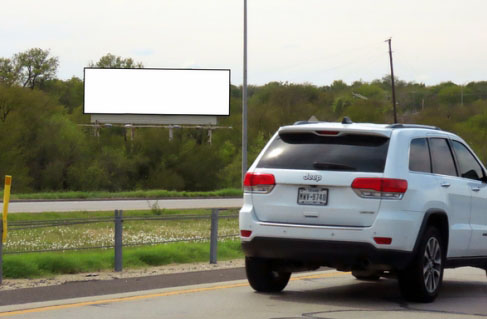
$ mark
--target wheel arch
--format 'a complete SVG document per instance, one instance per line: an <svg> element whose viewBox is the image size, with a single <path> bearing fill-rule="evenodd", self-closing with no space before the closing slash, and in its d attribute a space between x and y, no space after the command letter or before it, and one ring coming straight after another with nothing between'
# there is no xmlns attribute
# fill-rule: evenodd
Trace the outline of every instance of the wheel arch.
<svg viewBox="0 0 487 319"><path fill-rule="evenodd" d="M449 239L449 222L447 213L443 210L439 209L429 209L425 214L422 221L420 229L418 233L414 247L414 255L419 248L420 242L426 231L429 226L436 226L440 232L442 236L444 243L444 256L446 257L448 251Z"/></svg>

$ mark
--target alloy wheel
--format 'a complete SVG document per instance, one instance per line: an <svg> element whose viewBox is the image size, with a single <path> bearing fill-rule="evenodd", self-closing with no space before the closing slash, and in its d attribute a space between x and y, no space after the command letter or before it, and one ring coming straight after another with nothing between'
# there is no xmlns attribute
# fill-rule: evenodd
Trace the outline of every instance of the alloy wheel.
<svg viewBox="0 0 487 319"><path fill-rule="evenodd" d="M430 237L427 243L425 248L423 270L423 274L424 282L426 290L430 293L434 293L437 289L439 285L441 276L442 259L441 252L441 248L438 239L434 237Z"/></svg>

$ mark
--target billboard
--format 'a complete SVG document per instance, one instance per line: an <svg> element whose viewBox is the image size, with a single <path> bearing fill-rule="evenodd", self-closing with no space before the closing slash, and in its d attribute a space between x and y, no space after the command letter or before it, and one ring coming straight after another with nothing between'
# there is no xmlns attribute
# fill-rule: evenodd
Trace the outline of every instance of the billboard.
<svg viewBox="0 0 487 319"><path fill-rule="evenodd" d="M88 114L135 115L170 115L193 116L228 116L230 108L230 69L224 69L118 69L96 68L84 68L84 113Z"/></svg>

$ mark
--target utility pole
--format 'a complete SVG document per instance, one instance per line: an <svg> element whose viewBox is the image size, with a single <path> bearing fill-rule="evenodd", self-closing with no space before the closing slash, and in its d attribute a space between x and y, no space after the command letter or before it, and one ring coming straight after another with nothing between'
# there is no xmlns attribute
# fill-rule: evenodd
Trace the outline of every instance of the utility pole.
<svg viewBox="0 0 487 319"><path fill-rule="evenodd" d="M388 42L389 48L390 63L391 73L392 94L392 98L394 117L394 123L397 123L396 103L395 88L394 78L393 63L392 53L391 44L391 38L390 38L384 42Z"/></svg>
<svg viewBox="0 0 487 319"><path fill-rule="evenodd" d="M243 59L243 81L242 104L242 180L243 182L247 169L247 0L244 0L244 37L243 41L244 46Z"/></svg>

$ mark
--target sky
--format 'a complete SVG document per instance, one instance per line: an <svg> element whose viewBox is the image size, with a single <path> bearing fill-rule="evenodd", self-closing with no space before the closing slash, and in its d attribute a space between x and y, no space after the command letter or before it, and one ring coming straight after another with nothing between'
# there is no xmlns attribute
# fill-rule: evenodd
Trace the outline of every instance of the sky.
<svg viewBox="0 0 487 319"><path fill-rule="evenodd" d="M390 73L387 39L392 37L394 72L399 79L432 85L447 81L463 84L472 81L487 80L487 0L477 0L248 0L248 84L261 85L273 81L296 83L311 83L319 86L331 84L335 80L342 80L348 83L378 79ZM59 58L58 78L68 79L74 76L82 78L84 67L108 53L131 58L153 68L231 68L233 85L242 84L243 64L243 0L82 0L2 0L0 15L0 57L8 57L31 48L49 49L52 55Z"/></svg>

